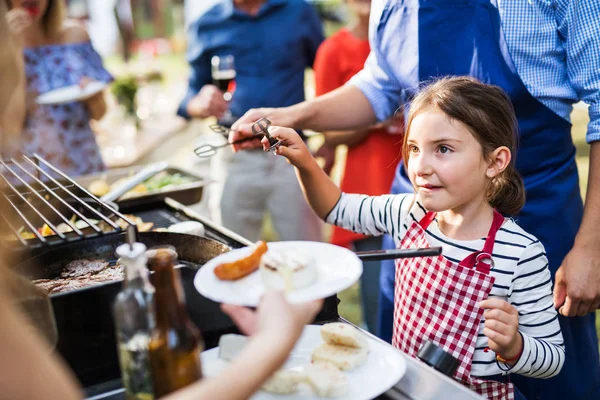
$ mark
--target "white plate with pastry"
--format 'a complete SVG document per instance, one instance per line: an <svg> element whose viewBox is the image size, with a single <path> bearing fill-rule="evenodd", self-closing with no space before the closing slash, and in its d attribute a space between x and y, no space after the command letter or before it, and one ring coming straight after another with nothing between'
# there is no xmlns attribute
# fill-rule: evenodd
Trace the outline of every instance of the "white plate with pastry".
<svg viewBox="0 0 600 400"><path fill-rule="evenodd" d="M349 287L358 281L362 273L362 261L351 251L345 248L321 242L297 241L258 243L252 246L234 250L220 255L206 263L197 273L194 282L196 289L204 296L216 302L248 306L258 306L261 297L266 289L283 290L288 301L292 303L301 303L329 297Z"/></svg>
<svg viewBox="0 0 600 400"><path fill-rule="evenodd" d="M97 81L92 81L85 84L83 87L79 85L72 85L53 90L42 94L36 99L36 102L41 105L54 105L85 100L99 93L108 87L107 82Z"/></svg>
<svg viewBox="0 0 600 400"><path fill-rule="evenodd" d="M406 370L406 363L403 355L386 344L371 338L352 326L344 323L333 323L322 326L310 325L305 327L303 333L283 367L274 374L251 399L256 400L292 400L325 399L362 400L375 398L389 389L401 379ZM225 335L221 338L220 346L202 353L202 363L205 376L215 376L221 371L242 351L246 338L238 335Z"/></svg>

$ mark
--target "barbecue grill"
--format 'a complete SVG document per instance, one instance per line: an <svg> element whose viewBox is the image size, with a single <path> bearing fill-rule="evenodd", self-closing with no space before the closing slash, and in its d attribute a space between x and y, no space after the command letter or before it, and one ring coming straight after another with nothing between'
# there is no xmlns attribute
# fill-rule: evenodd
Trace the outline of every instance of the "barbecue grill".
<svg viewBox="0 0 600 400"><path fill-rule="evenodd" d="M130 225L131 221L112 206L99 200L84 188L37 154L30 157L25 155L5 161L0 160L0 208L13 210L13 219L3 214L0 223L7 227L1 231L5 238L0 243L11 250L26 250L33 251L44 247L66 243L106 234L123 232L122 226ZM52 231L50 235L45 236L40 230L45 225ZM65 224L70 231L65 232L58 228L58 224ZM23 229L30 233L29 238L23 237ZM104 225L103 230L98 222Z"/></svg>

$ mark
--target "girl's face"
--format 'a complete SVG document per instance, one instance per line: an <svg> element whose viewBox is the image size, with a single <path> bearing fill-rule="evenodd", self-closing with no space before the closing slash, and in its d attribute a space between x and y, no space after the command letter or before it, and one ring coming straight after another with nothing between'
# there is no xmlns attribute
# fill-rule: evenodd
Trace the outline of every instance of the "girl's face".
<svg viewBox="0 0 600 400"><path fill-rule="evenodd" d="M34 21L41 19L45 13L48 7L48 0L12 0L11 4L13 8L24 8Z"/></svg>
<svg viewBox="0 0 600 400"><path fill-rule="evenodd" d="M465 125L458 121L452 120L440 110L435 108L428 108L414 117L411 125L407 142L408 150L408 175L425 208L430 211L439 212L447 210L459 211L464 207L484 199L486 188L490 180L496 174L494 166L484 159L481 146Z"/></svg>
<svg viewBox="0 0 600 400"><path fill-rule="evenodd" d="M346 0L347 4L354 14L360 17L368 17L370 14L371 0Z"/></svg>

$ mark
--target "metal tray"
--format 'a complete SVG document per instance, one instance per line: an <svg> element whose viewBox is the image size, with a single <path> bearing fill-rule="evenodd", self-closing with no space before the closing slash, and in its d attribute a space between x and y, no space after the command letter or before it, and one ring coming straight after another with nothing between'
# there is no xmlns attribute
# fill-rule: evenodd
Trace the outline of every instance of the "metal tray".
<svg viewBox="0 0 600 400"><path fill-rule="evenodd" d="M116 202L120 208L128 208L150 203L169 197L185 205L190 205L198 203L202 198L203 190L204 186L208 183L207 179L187 170L172 166L169 166L162 171L171 174L178 173L193 180L191 182L179 185L171 185L164 188L143 193L130 195L126 198L117 200ZM104 180L110 185L120 179L129 177L136 173L145 167L145 165L136 166L109 170L105 172L82 176L75 179L76 181L87 189L92 182L96 180Z"/></svg>

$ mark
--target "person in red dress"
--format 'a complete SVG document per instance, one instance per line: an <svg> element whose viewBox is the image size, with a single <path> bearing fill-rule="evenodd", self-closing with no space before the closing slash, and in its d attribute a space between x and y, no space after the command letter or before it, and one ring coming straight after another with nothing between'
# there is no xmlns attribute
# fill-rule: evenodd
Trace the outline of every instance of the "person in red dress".
<svg viewBox="0 0 600 400"><path fill-rule="evenodd" d="M343 145L349 146L341 186L344 192L378 195L389 193L397 165L401 159L402 137L402 115L393 121L389 121L366 129L324 132L325 142L315 155L325 159L324 170L329 174L335 161L336 146ZM362 68L370 52L368 37L368 30L371 0L345 0L352 14L352 21L322 43L317 53L314 66L316 95L320 96L334 90L343 85ZM380 262L370 262L365 265L364 273L361 278L361 297L364 320L368 329L373 333L377 325ZM362 235L334 226L331 239L331 243L358 251L377 250L381 248L382 238Z"/></svg>

